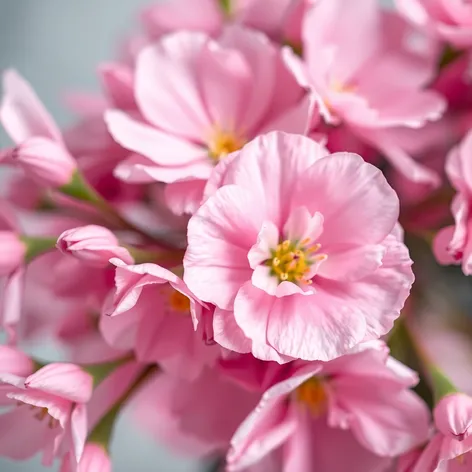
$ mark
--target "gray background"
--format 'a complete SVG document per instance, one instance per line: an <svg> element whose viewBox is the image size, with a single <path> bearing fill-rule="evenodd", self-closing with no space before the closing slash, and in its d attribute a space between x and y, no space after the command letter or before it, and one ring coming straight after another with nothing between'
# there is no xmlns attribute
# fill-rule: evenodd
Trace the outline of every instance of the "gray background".
<svg viewBox="0 0 472 472"><path fill-rule="evenodd" d="M97 89L98 85L94 71L98 63L114 56L117 38L124 32L132 30L135 26L137 8L150 2L147 0L0 0L0 70L13 66L31 82L39 96L61 125L67 124L72 118L61 103L61 93L68 91ZM115 472L149 472L153 471L168 472L190 472L200 470L197 464L176 458L140 433L126 418L120 422L112 449ZM40 472L44 470L37 460L27 463L14 464L0 459L0 472ZM0 147L7 145L7 139L0 129Z"/></svg>

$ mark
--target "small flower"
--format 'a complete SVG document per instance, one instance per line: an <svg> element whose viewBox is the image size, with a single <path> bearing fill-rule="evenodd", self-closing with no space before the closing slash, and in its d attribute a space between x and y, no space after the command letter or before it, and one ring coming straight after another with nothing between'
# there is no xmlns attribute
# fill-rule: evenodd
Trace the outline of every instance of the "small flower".
<svg viewBox="0 0 472 472"><path fill-rule="evenodd" d="M119 245L119 241L113 233L105 227L94 225L88 225L71 229L64 232L59 236L57 243L57 248L65 254L69 254L88 265L99 268L108 266L110 258L118 258L127 263L133 263L133 259L127 249Z"/></svg>
<svg viewBox="0 0 472 472"><path fill-rule="evenodd" d="M73 364L49 364L27 377L18 376L8 371L0 374L0 391L2 405L9 409L0 416L0 455L16 460L30 458L38 452L43 452L43 465L51 465L55 457L63 450L72 452L77 463L81 460L87 432L87 418L85 405L91 397L93 381L92 377Z"/></svg>
<svg viewBox="0 0 472 472"><path fill-rule="evenodd" d="M0 121L11 138L18 145L10 151L5 159L6 162L21 167L27 175L40 184L57 188L70 183L77 168L76 162L66 148L60 131L27 82L14 71L10 70L3 74L4 95L0 107Z"/></svg>

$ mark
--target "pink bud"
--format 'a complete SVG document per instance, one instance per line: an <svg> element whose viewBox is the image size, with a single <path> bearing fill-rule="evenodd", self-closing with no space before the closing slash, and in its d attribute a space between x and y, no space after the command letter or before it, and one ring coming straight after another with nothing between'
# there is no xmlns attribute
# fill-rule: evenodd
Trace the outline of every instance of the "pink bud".
<svg viewBox="0 0 472 472"><path fill-rule="evenodd" d="M26 140L12 151L9 161L20 166L25 172L30 177L42 185L52 186L56 188L70 183L77 166L75 161L62 144L47 138L39 137L34 137Z"/></svg>
<svg viewBox="0 0 472 472"><path fill-rule="evenodd" d="M60 472L71 472L74 470L78 472L111 472L112 469L111 464L110 457L102 446L92 443L87 443L80 461L78 465L70 463L74 460L72 454L67 454L64 459L61 466Z"/></svg>
<svg viewBox="0 0 472 472"><path fill-rule="evenodd" d="M434 420L437 428L441 433L445 435L461 441L468 437L472 431L472 398L465 394L461 393L455 393L443 397L436 406L434 410Z"/></svg>
<svg viewBox="0 0 472 472"><path fill-rule="evenodd" d="M11 274L23 264L26 252L26 247L25 243L21 241L16 233L12 231L5 230L0 232L0 276L6 276Z"/></svg>
<svg viewBox="0 0 472 472"><path fill-rule="evenodd" d="M116 257L128 264L133 264L133 259L128 250L120 246L116 237L109 229L96 225L89 225L68 230L61 234L57 242L57 248L62 252L73 256L80 260L86 264L98 268L107 266L110 259Z"/></svg>

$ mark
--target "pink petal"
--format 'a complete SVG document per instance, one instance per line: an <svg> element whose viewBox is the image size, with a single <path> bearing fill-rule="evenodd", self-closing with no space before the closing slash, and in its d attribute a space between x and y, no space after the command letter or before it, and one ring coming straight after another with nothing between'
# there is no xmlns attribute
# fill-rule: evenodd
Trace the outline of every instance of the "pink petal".
<svg viewBox="0 0 472 472"><path fill-rule="evenodd" d="M448 395L441 399L434 409L434 419L436 427L446 436L451 436L455 439L461 441L470 436L472 429L472 399L466 394L457 393Z"/></svg>
<svg viewBox="0 0 472 472"><path fill-rule="evenodd" d="M264 220L273 222L277 227L281 227L288 217L291 210L291 197L296 191L300 184L300 177L308 167L326 154L325 150L317 143L303 136L292 135L281 132L272 132L266 135L259 136L244 147L240 152L236 162L228 168L225 178L225 184L236 184L250 190L252 195L257 198L259 206L263 205L266 207ZM314 190L310 187L310 193Z"/></svg>
<svg viewBox="0 0 472 472"><path fill-rule="evenodd" d="M458 257L454 258L449 249L454 232L454 226L447 226L449 227L442 228L436 235L433 242L433 252L437 261L442 265L459 264L461 258L458 253Z"/></svg>
<svg viewBox="0 0 472 472"><path fill-rule="evenodd" d="M323 231L323 222L324 220L323 215L317 212L312 216L306 207L298 207L293 209L283 228L283 232L284 238L293 241L301 241L308 238L313 242L316 242L319 238Z"/></svg>
<svg viewBox="0 0 472 472"><path fill-rule="evenodd" d="M165 199L167 204L172 212L177 215L188 214L192 214L197 211L203 199L203 194L206 183L206 180L187 180L185 181L178 181L167 185L165 191Z"/></svg>
<svg viewBox="0 0 472 472"><path fill-rule="evenodd" d="M226 349L240 353L250 353L252 344L250 339L246 337L242 330L235 321L233 313L231 311L227 311L216 308L214 313L213 322L213 334L215 342Z"/></svg>
<svg viewBox="0 0 472 472"><path fill-rule="evenodd" d="M275 249L280 241L279 229L270 221L264 221L258 235L256 244L249 250L248 257L249 263L251 268L254 269L265 261L271 258L271 249Z"/></svg>
<svg viewBox="0 0 472 472"><path fill-rule="evenodd" d="M138 155L134 155L118 164L114 171L114 176L119 179L129 183L144 183L161 182L170 183L179 182L183 180L200 180L208 178L209 174L211 173L212 167L208 160L208 156L206 155L200 159L195 161L188 165L182 166L165 166L157 165L150 160Z"/></svg>
<svg viewBox="0 0 472 472"><path fill-rule="evenodd" d="M124 110L135 110L137 107L134 95L134 78L132 70L127 66L120 63L109 63L107 64L101 65L99 71L103 86L114 107Z"/></svg>
<svg viewBox="0 0 472 472"><path fill-rule="evenodd" d="M312 294L307 296L296 295L280 298L273 297L247 283L240 291L235 301L235 319L247 337L253 341L253 355L264 360L269 360L257 355L257 348L270 346L283 357L299 358L306 360L330 360L344 354L365 336L365 320L357 313L354 307L350 311L346 305L343 309L325 295Z"/></svg>
<svg viewBox="0 0 472 472"><path fill-rule="evenodd" d="M59 397L67 399L73 402L81 403L85 403L91 398L93 387L93 378L79 367L73 364L61 363L53 363L47 365L28 377L25 381L25 386L55 395Z"/></svg>
<svg viewBox="0 0 472 472"><path fill-rule="evenodd" d="M243 101L245 106L241 111L240 122L246 132L252 134L262 122L266 120L271 106L277 98L275 91L275 84L277 80L276 68L278 59L276 50L268 38L259 32L247 29L237 25L231 25L224 30L220 42L224 47L233 49L242 53L246 64L248 64L251 72L251 85ZM287 87L284 91L287 95L289 91Z"/></svg>
<svg viewBox="0 0 472 472"><path fill-rule="evenodd" d="M246 98L251 89L252 75L249 65L239 50L226 49L215 42L209 42L203 47L199 60L199 66L202 71L200 75L200 84L202 96L207 108L211 122L218 126L223 130L236 131L242 128L241 118L246 104Z"/></svg>
<svg viewBox="0 0 472 472"><path fill-rule="evenodd" d="M71 415L71 425L70 423L72 438L72 444L75 457L78 464L81 459L84 449L87 436L87 413L85 405L81 404L77 404L74 408Z"/></svg>
<svg viewBox="0 0 472 472"><path fill-rule="evenodd" d="M33 370L33 362L26 354L19 350L15 348L8 346L0 346L0 372L8 372L12 374L16 375L20 377L25 377L31 374Z"/></svg>
<svg viewBox="0 0 472 472"><path fill-rule="evenodd" d="M427 406L415 393L405 390L398 392L390 392L388 384L384 387L377 381L364 377L360 383L359 378L344 376L332 381L332 389L342 395L339 400L349 417L349 427L358 441L366 448L374 453L384 457L394 457L404 453L427 440L429 427L429 412Z"/></svg>
<svg viewBox="0 0 472 472"><path fill-rule="evenodd" d="M3 78L4 97L0 106L0 120L13 141L18 144L32 137L42 137L61 143L62 139L61 132L28 83L14 70L9 70L4 73Z"/></svg>
<svg viewBox="0 0 472 472"><path fill-rule="evenodd" d="M392 230L398 218L399 210L398 198L380 171L372 165L364 162L360 156L348 153L337 153L318 161L304 173L302 178L298 182L292 204L299 206L306 205L311 214L319 212L324 216L324 226L323 233L319 239L323 250L329 255L330 246L343 243L350 244L376 244L382 241ZM342 188L343 192L338 191Z"/></svg>
<svg viewBox="0 0 472 472"><path fill-rule="evenodd" d="M158 37L164 34L172 32L176 30L203 31L211 35L215 35L219 33L223 23L223 14L218 4L213 0L200 0L198 10L191 9L193 4L190 0L173 0L159 3L154 3L143 11L142 18L149 34L153 37Z"/></svg>
<svg viewBox="0 0 472 472"><path fill-rule="evenodd" d="M205 302L210 302L223 309L230 309L239 287L250 278L252 272L248 264L247 254L256 241L259 230L264 220L263 209L258 201L251 196L242 188L231 184L220 189L202 205L195 215L190 220L188 228L188 238L189 244L184 259L184 281L196 296Z"/></svg>
<svg viewBox="0 0 472 472"><path fill-rule="evenodd" d="M176 167L190 164L194 161L207 156L207 152L201 147L184 140L158 130L146 124L137 121L125 114L117 110L106 112L105 118L107 122L109 131L117 142L127 149L146 156L158 165ZM209 168L211 163L209 157L208 162Z"/></svg>
<svg viewBox="0 0 472 472"><path fill-rule="evenodd" d="M181 32L164 37L159 43L144 49L138 56L136 72L136 99L141 111L146 119L161 130L165 131L200 144L205 134L212 127L205 110L204 103L199 91L197 72L199 68L199 62L202 51L209 38L200 33Z"/></svg>
<svg viewBox="0 0 472 472"><path fill-rule="evenodd" d="M348 248L344 249L341 247L336 250L335 246L331 250L328 257L319 268L318 273L320 276L335 280L344 281L351 281L358 280L366 276L375 272L382 264L382 260L385 253L385 248L381 245L367 245L362 247Z"/></svg>

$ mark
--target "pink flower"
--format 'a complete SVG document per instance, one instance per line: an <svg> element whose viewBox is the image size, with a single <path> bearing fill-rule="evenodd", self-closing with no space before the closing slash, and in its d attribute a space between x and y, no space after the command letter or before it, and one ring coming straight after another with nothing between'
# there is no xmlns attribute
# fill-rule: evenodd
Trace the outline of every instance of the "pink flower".
<svg viewBox="0 0 472 472"><path fill-rule="evenodd" d="M110 261L116 265L116 290L109 306L105 306L105 314L101 317L100 328L105 340L113 347L125 350L134 350L139 361L156 362L164 369L172 374L195 378L205 366L214 364L220 353L219 346L207 346L203 340L202 328L195 332L202 317L208 315L203 312L208 310L188 289L182 280L172 272L155 264L128 265L117 259Z"/></svg>
<svg viewBox="0 0 472 472"><path fill-rule="evenodd" d="M438 431L419 456L413 462L407 472L465 472L469 470L472 462L472 438L470 429L472 424L472 399L464 394L459 393L444 396L434 409L434 421Z"/></svg>
<svg viewBox="0 0 472 472"><path fill-rule="evenodd" d="M330 360L346 353L363 340L377 338L389 331L408 295L413 279L408 251L401 241L401 232L397 227L398 199L380 171L354 154L343 153L328 155L320 145L303 136L275 132L252 140L215 178L224 186L209 197L189 222L187 251L184 260L184 281L200 300L216 305L213 324L215 341L227 348L241 353L250 352L259 359L285 362L297 358L308 360Z"/></svg>
<svg viewBox="0 0 472 472"><path fill-rule="evenodd" d="M472 196L472 168L470 165L470 154L472 151L472 131L470 131L464 139L461 144L454 148L448 155L446 165L446 172L451 183L458 192L453 200L451 208L455 221L455 227L451 226L442 229L436 236L433 246L434 253L439 263L444 264L461 264L465 275L472 275L472 234L470 230L472 223L471 206L470 204Z"/></svg>
<svg viewBox="0 0 472 472"><path fill-rule="evenodd" d="M313 103L309 94L297 84L282 62L279 50L262 34L237 27L227 29L218 42L200 33L182 32L164 37L161 41L144 49L138 56L135 81L135 95L139 110L146 122L140 121L120 111L108 111L106 118L111 134L124 147L137 154L117 166L116 175L129 182L142 182L159 181L168 183L168 203L176 213L193 213L198 207L202 197L204 185L218 162L259 134L272 130L305 133L311 119Z"/></svg>
<svg viewBox="0 0 472 472"><path fill-rule="evenodd" d="M0 299L0 327L6 330L10 342L16 342L17 333L16 333L21 314L21 300L24 282L24 260L26 253L26 246L20 239L20 227L18 219L13 208L5 201L0 199L0 275L3 279L3 288Z"/></svg>
<svg viewBox="0 0 472 472"><path fill-rule="evenodd" d="M0 121L11 138L17 145L6 161L19 166L32 178L42 185L48 185L54 187L59 187L69 183L76 169L76 163L65 147L60 131L27 82L14 71L10 70L3 75L4 96L0 106Z"/></svg>
<svg viewBox="0 0 472 472"><path fill-rule="evenodd" d="M91 397L93 380L91 376L72 364L50 364L31 375L24 377L8 372L0 374L2 404L10 409L0 416L0 455L17 460L30 458L38 452L43 452L43 465L51 465L56 456L72 451L77 462L81 459L87 432L87 421L85 405Z"/></svg>
<svg viewBox="0 0 472 472"><path fill-rule="evenodd" d="M260 30L275 39L282 40L284 34L291 24L291 19L296 13L296 8L306 0L266 0L262 3L258 0L200 0L197 9L191 0L168 0L156 3L145 9L142 14L142 20L149 35L154 38L179 30L200 31L212 36L219 36L226 24L231 23L243 24L249 27Z"/></svg>
<svg viewBox="0 0 472 472"><path fill-rule="evenodd" d="M327 363L312 363L299 370L297 374L269 389L256 408L242 424L233 437L227 460L229 471L240 470L257 462L273 451L280 450L283 471L309 472L315 470L330 472L348 470L361 472L383 470L390 461L384 458L391 458L407 451L427 439L429 423L429 414L426 404L414 393L409 390L418 380L415 373L389 356L387 347L379 342L375 342L351 354Z"/></svg>
<svg viewBox="0 0 472 472"><path fill-rule="evenodd" d="M408 19L417 26L421 28L428 33L433 35L459 48L466 48L472 46L472 6L468 0L394 0L399 11Z"/></svg>
<svg viewBox="0 0 472 472"><path fill-rule="evenodd" d="M310 86L317 96L325 121L331 125L343 125L360 140L374 147L388 158L394 167L411 180L437 186L440 182L437 174L414 161L402 146L401 136L397 136L398 130L405 127L417 129L425 125L428 121L440 118L445 109L446 102L437 92L425 90L427 84L433 80L436 72L433 50L428 44L416 51L412 48L411 33L394 14L382 12L377 0L361 0L347 3L343 0L319 0L306 15L303 27L303 61L287 50L284 57L301 85Z"/></svg>
<svg viewBox="0 0 472 472"><path fill-rule="evenodd" d="M136 416L140 426L147 432L153 435L158 441L181 454L201 457L214 453L224 454L228 449L230 440L238 426L257 404L259 395L245 390L225 377L216 369L205 367L197 378L191 380L178 378L165 372L158 375L136 395L134 406Z"/></svg>
<svg viewBox="0 0 472 472"><path fill-rule="evenodd" d="M105 267L109 264L109 260L114 257L121 259L124 263L132 264L134 261L127 249L119 245L119 241L113 233L105 227L94 225L80 227L71 229L64 232L59 236L57 244L58 249L65 254L69 254L88 265L95 267Z"/></svg>
<svg viewBox="0 0 472 472"><path fill-rule="evenodd" d="M71 461L75 460L69 453L64 459L61 466L60 472L112 472L112 464L109 456L103 447L97 444L91 443L86 443L83 454L78 466L71 465Z"/></svg>

